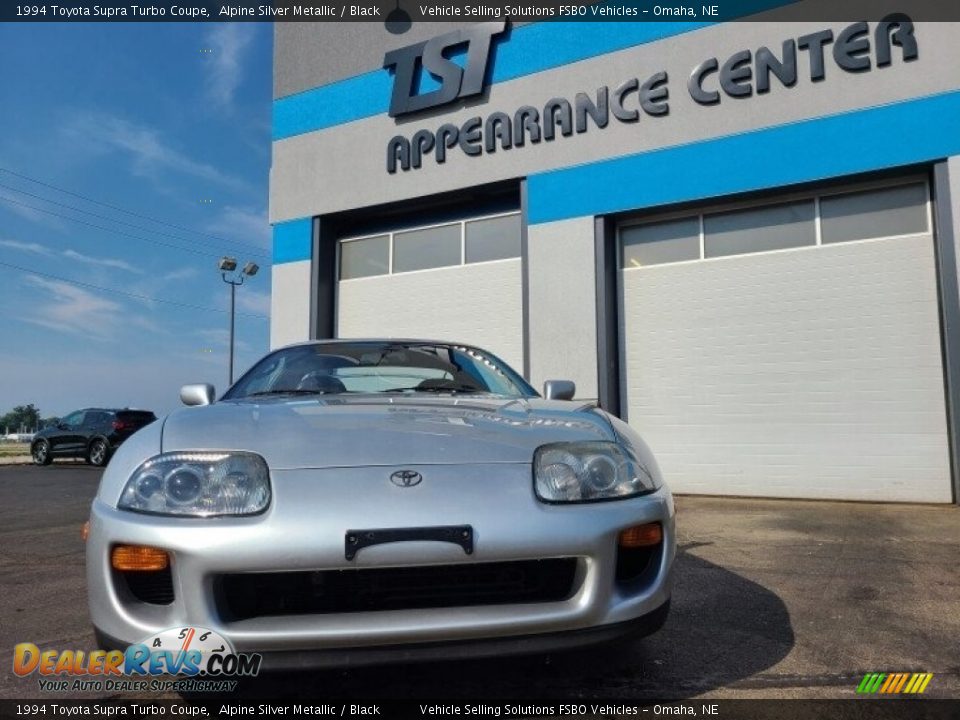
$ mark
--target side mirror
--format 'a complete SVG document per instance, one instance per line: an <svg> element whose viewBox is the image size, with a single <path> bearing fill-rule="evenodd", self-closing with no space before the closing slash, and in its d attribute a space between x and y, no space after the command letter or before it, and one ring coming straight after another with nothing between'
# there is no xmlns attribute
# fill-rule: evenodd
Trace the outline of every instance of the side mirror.
<svg viewBox="0 0 960 720"><path fill-rule="evenodd" d="M69 428L67 424L63 422L58 422L56 425L56 429L61 430L68 430Z"/></svg>
<svg viewBox="0 0 960 720"><path fill-rule="evenodd" d="M182 386L180 393L180 399L183 404L189 406L199 406L212 404L215 398L215 389L213 385L206 383L200 384L190 384Z"/></svg>
<svg viewBox="0 0 960 720"><path fill-rule="evenodd" d="M572 400L576 391L576 387L574 381L564 380L545 380L543 388L543 395L545 399L564 400Z"/></svg>

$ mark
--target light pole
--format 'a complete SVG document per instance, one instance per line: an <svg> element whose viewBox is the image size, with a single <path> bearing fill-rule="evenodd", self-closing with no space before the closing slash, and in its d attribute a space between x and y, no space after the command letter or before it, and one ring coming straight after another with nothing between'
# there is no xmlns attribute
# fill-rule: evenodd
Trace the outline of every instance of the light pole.
<svg viewBox="0 0 960 720"><path fill-rule="evenodd" d="M230 297L230 326L229 349L229 368L228 385L233 385L234 369L235 304L236 288L244 283L246 278L255 276L260 267L252 262L247 262L241 270L237 273L237 262L235 258L224 256L220 261L218 266L221 273L222 280L231 286Z"/></svg>

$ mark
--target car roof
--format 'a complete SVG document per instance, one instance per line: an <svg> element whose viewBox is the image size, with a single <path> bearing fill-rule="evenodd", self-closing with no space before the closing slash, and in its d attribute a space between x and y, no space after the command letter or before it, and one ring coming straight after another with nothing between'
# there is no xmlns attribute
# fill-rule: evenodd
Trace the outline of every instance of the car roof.
<svg viewBox="0 0 960 720"><path fill-rule="evenodd" d="M108 412L112 413L129 411L132 412L146 412L151 413L154 411L142 409L126 407L120 408L86 407L88 408L82 408L78 410L67 413L68 415L74 412L87 412L91 411L104 412Z"/></svg>
<svg viewBox="0 0 960 720"><path fill-rule="evenodd" d="M457 341L422 338L390 337L367 337L360 338L317 339L293 343L276 348L274 350L304 346L358 343L389 343L412 344L441 345L447 345L482 349L477 346L467 343Z"/></svg>

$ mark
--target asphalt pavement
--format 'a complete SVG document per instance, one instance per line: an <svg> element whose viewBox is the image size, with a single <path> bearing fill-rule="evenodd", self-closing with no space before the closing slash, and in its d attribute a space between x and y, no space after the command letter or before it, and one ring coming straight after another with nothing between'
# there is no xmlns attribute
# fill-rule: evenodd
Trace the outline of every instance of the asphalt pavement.
<svg viewBox="0 0 960 720"><path fill-rule="evenodd" d="M242 686L236 697L309 697L325 690L358 698L533 699L585 698L850 698L865 672L934 672L926 696L960 698L960 511L957 507L682 497L677 501L680 550L671 616L661 633L625 645L563 655L266 676ZM36 676L22 680L11 673L14 644L31 641L44 649L95 649L87 616L83 545L80 533L101 472L81 464L59 463L49 467L0 466L0 682L1 698L40 698Z"/></svg>

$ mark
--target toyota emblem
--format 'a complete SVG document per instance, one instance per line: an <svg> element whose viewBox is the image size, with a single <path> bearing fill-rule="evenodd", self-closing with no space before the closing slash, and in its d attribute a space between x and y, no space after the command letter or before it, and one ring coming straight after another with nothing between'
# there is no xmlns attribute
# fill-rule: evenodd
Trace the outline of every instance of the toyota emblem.
<svg viewBox="0 0 960 720"><path fill-rule="evenodd" d="M410 470L400 470L391 474L390 479L392 483L399 487L403 487L404 488L416 486L423 480L422 475L418 472Z"/></svg>

